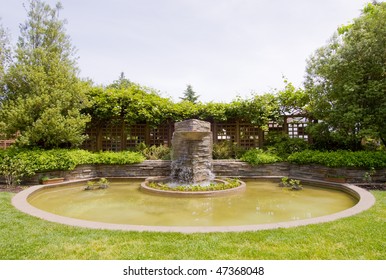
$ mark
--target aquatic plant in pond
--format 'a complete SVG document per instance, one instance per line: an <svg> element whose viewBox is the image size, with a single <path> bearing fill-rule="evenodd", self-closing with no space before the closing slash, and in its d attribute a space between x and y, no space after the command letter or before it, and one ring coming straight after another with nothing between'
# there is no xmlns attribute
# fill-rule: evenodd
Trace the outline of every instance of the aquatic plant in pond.
<svg viewBox="0 0 386 280"><path fill-rule="evenodd" d="M278 185L281 187L290 188L288 189L295 190L301 190L303 189L300 180L292 179L289 178L285 176L281 178L281 183Z"/></svg>
<svg viewBox="0 0 386 280"><path fill-rule="evenodd" d="M159 226L225 226L252 225L299 220L305 220L316 217L328 215L351 207L357 203L357 199L346 193L336 190L317 188L307 185L299 192L285 191L277 186L277 182L264 180L247 180L248 187L242 192L233 193L232 195L199 197L195 195L179 197L153 195L137 190L141 180L137 179L113 180L109 188L102 191L83 191L84 183L81 182L43 190L30 195L28 199L29 203L38 208L59 215L83 220L115 224ZM190 194L192 192L184 191L184 193Z"/></svg>
<svg viewBox="0 0 386 280"><path fill-rule="evenodd" d="M110 183L106 178L102 178L97 181L98 182L94 181L87 181L87 187L83 189L86 190L90 190L103 189L107 189L109 187Z"/></svg>
<svg viewBox="0 0 386 280"><path fill-rule="evenodd" d="M153 192L163 195L183 195L184 192L193 194L199 196L227 194L245 190L245 183L239 180L222 180L216 179L212 171L212 163L213 137L210 123L194 119L190 119L181 122L175 123L175 129L172 140L172 155L171 172L170 177L158 177L146 179L141 185L141 190L147 192Z"/></svg>
<svg viewBox="0 0 386 280"><path fill-rule="evenodd" d="M184 191L195 192L210 191L214 191L225 190L235 188L240 186L241 182L237 179L228 178L228 179L223 180L219 181L221 182L213 181L208 184L204 185L172 185L167 183L157 182L154 181L147 184L150 188L161 190L170 191Z"/></svg>

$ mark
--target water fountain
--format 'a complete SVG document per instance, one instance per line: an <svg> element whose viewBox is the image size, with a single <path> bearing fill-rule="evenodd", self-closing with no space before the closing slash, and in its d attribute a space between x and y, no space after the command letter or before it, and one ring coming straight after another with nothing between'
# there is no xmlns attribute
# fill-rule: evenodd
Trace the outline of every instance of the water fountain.
<svg viewBox="0 0 386 280"><path fill-rule="evenodd" d="M171 172L170 177L156 177L146 179L141 185L141 191L167 195L212 196L244 191L246 186L244 182L238 180L236 184L230 185L228 181L216 179L212 171L212 158L213 136L211 130L211 123L194 119L187 120L175 123L175 129L172 140L172 155ZM215 184L220 184L228 186L221 190L205 189L206 186L212 186ZM151 187L152 183L160 183L165 186L163 189ZM195 186L199 190L192 191Z"/></svg>
<svg viewBox="0 0 386 280"><path fill-rule="evenodd" d="M210 124L211 123L194 119L183 121L175 124L175 130L173 134L172 143L173 152L172 156L171 173L171 180L174 182L188 185L192 185L206 183L213 180L214 176L212 172L212 134Z"/></svg>
<svg viewBox="0 0 386 280"><path fill-rule="evenodd" d="M244 182L237 181L234 188L226 188L227 182L219 180L212 173L212 134L209 123L193 119L176 123L172 141L173 151L170 176L143 179L115 178L110 188L84 192L85 181L69 182L55 186L33 186L13 197L12 204L22 211L44 219L65 224L93 228L128 230L138 230L190 232L237 231L267 229L296 226L328 221L358 213L372 206L375 200L370 193L354 186L322 187L307 186L300 192L292 192L278 187L278 181L247 179L248 188ZM167 190L150 187L153 183L167 185ZM225 189L211 189L213 182Z"/></svg>

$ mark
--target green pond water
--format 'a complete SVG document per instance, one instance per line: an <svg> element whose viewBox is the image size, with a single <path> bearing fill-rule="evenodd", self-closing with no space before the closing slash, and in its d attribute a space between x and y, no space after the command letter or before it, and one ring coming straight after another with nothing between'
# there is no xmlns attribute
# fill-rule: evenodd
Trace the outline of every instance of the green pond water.
<svg viewBox="0 0 386 280"><path fill-rule="evenodd" d="M70 185L45 189L31 195L28 199L29 203L38 208L58 215L91 221L121 224L162 226L228 226L272 223L305 219L328 215L351 207L357 203L357 199L346 193L336 190L305 185L302 191L292 191L279 187L277 182L262 180L246 180L247 187L245 192L221 197L180 198L159 196L145 193L138 190L142 180L134 180L113 181L108 189L104 189L89 191L84 191L85 183L78 183Z"/></svg>

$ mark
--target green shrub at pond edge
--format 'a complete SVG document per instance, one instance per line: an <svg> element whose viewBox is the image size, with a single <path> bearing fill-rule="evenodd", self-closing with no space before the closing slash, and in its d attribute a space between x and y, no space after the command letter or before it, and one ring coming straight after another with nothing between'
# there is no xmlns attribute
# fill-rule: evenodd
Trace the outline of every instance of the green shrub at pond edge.
<svg viewBox="0 0 386 280"><path fill-rule="evenodd" d="M270 132L266 138L264 144L265 148L267 147L269 151L273 153L278 155L284 159L288 157L290 154L306 150L309 148L308 142L301 138L290 138L288 135L281 133Z"/></svg>
<svg viewBox="0 0 386 280"><path fill-rule="evenodd" d="M282 160L279 156L272 154L268 152L264 152L263 150L256 148L258 149L252 149L247 151L241 158L241 160L246 162L252 165L266 164L270 164L282 161Z"/></svg>
<svg viewBox="0 0 386 280"><path fill-rule="evenodd" d="M121 152L106 152L92 153L93 158L92 161L87 163L88 164L114 164L112 165L119 164L132 164L139 163L145 160L144 156L139 153L135 152L127 151L123 151Z"/></svg>
<svg viewBox="0 0 386 280"><path fill-rule="evenodd" d="M213 152L212 150L213 159L236 159L241 158L243 154L247 151L246 148L241 147L237 145L237 144L230 141L221 141L221 142L213 144Z"/></svg>
<svg viewBox="0 0 386 280"><path fill-rule="evenodd" d="M325 152L313 150L306 150L301 152L297 152L293 154L288 157L288 162L299 164L318 164L323 165L329 167L344 167L371 168L386 168L386 152L380 151L357 151L355 152L342 150L340 151L331 151Z"/></svg>
<svg viewBox="0 0 386 280"><path fill-rule="evenodd" d="M157 145L148 146L144 143L142 142L135 147L135 151L139 152L148 160L170 160L171 158L171 148L166 145L162 145L156 146Z"/></svg>
<svg viewBox="0 0 386 280"><path fill-rule="evenodd" d="M72 150L64 149L42 150L38 149L31 150L12 148L5 150L0 150L0 176L4 176L7 181L7 185L12 185L19 184L22 177L33 175L38 172L44 172L58 170L64 170L62 171L72 170L77 166L83 164L131 164L140 163L146 159L139 153L127 151L119 152L103 152L93 153L88 151L76 149Z"/></svg>

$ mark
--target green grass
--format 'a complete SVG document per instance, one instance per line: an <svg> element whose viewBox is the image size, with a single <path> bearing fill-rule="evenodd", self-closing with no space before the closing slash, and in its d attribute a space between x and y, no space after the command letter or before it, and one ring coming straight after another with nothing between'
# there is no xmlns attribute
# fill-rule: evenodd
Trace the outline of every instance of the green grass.
<svg viewBox="0 0 386 280"><path fill-rule="evenodd" d="M0 259L118 259L214 259L364 259L386 259L386 192L374 191L377 202L371 209L355 216L327 223L287 229L268 230L255 232L235 233L184 234L176 233L132 232L84 229L57 224L38 219L20 212L11 205L12 193L0 193Z"/></svg>

